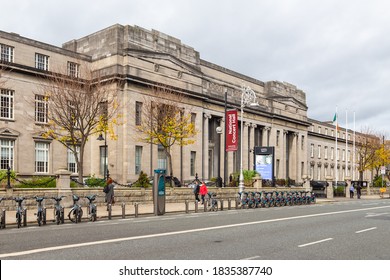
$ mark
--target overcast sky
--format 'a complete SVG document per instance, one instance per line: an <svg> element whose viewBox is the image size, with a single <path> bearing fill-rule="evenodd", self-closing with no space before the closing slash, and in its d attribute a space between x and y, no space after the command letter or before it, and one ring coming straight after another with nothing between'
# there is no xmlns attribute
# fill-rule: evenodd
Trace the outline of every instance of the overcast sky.
<svg viewBox="0 0 390 280"><path fill-rule="evenodd" d="M332 0L185 0L93 0L65 0L14 0L1 2L0 30L18 33L22 36L58 46L67 41L82 37L117 23L124 25L136 25L150 30L154 29L175 37L200 52L200 58L265 82L273 80L285 81L295 85L306 93L309 117L321 121L331 121L337 106L341 126L345 126L346 110L348 110L348 126L353 129L353 112L356 112L356 130L361 131L368 127L374 131L390 137L390 115L388 107L388 99L390 87L390 1L380 0L356 1Z"/></svg>

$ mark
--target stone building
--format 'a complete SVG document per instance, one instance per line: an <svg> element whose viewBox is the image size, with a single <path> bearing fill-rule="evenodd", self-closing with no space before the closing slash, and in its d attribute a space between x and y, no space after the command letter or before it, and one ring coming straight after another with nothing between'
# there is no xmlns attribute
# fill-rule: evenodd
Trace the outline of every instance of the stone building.
<svg viewBox="0 0 390 280"><path fill-rule="evenodd" d="M195 144L182 147L174 147L173 174L182 181L194 179L197 174L199 178L210 179L225 174L240 171L240 150L226 153L226 165L224 161L224 129L220 135L216 127L224 127L225 95L228 109L241 108L241 94L243 85L250 87L256 94L259 108L244 107L244 116L239 115L240 125L243 117L243 144L243 169L253 169L253 146L275 146L275 178L290 178L298 183L308 178L309 172L317 179L332 172L326 161L313 164L321 167L321 175L316 175L316 167L312 173L311 144L324 146L331 141L330 136L312 131L312 127L318 128L321 122L307 119L306 93L290 83L274 81L265 82L241 74L204 60L196 50L177 39L155 30L149 31L137 26L124 26L117 24L82 38L69 41L58 47L23 37L17 34L0 31L1 61L3 66L1 92L0 138L1 144L1 170L9 166L22 175L51 175L65 166L76 175L77 171L73 156L61 144L41 136L47 119L45 114L47 105L37 93L37 88L46 74L61 69L68 76L80 75L83 65L87 65L121 81L115 84L120 100L124 105L124 125L117 128L118 140L106 139L108 148L108 166L112 177L123 183L135 181L141 170L151 176L155 168L166 168L166 159L159 146L139 142L133 133L135 115L153 85L167 85L186 96L185 110L190 111L198 132ZM96 140L97 136L89 141L85 159L85 175L102 175L105 152L103 144ZM326 126L330 133L331 126Z"/></svg>

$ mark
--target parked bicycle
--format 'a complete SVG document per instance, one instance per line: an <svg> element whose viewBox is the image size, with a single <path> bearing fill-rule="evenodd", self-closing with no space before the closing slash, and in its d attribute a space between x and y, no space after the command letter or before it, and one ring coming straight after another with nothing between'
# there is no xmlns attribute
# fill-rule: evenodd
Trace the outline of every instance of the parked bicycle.
<svg viewBox="0 0 390 280"><path fill-rule="evenodd" d="M39 226L43 225L41 224L46 224L46 212L43 207L43 201L45 198L46 197L41 197L35 196L34 198L36 199L37 205L37 212L35 214L37 217L37 221Z"/></svg>
<svg viewBox="0 0 390 280"><path fill-rule="evenodd" d="M81 222L82 214L83 216L83 211L81 207L78 203L78 202L80 198L79 196L73 194L72 197L73 201L73 205L68 214L68 217L71 222L76 223Z"/></svg>
<svg viewBox="0 0 390 280"><path fill-rule="evenodd" d="M56 201L54 207L54 221L55 221L57 225L61 223L63 224L64 222L64 209L61 205L60 203L61 201L65 196L58 196L56 197L52 197L52 199L54 199Z"/></svg>
<svg viewBox="0 0 390 280"><path fill-rule="evenodd" d="M6 228L5 227L5 210L1 210L0 208L0 229ZM5 197L0 197L0 204L3 200L7 200L6 199Z"/></svg>
<svg viewBox="0 0 390 280"><path fill-rule="evenodd" d="M207 194L207 198L206 202L208 206L208 210L211 211L218 211L218 202L216 196L216 194L211 192L208 192Z"/></svg>
<svg viewBox="0 0 390 280"><path fill-rule="evenodd" d="M94 205L94 200L95 200L97 195L95 194L93 195L89 195L85 197L88 199L88 214L89 220L93 222L96 221L97 217L97 207L95 203Z"/></svg>
<svg viewBox="0 0 390 280"><path fill-rule="evenodd" d="M22 225L22 220L25 215L25 210L22 205L23 201L27 198L23 197L15 197L13 198L17 204L16 211L16 220L17 226L19 229Z"/></svg>

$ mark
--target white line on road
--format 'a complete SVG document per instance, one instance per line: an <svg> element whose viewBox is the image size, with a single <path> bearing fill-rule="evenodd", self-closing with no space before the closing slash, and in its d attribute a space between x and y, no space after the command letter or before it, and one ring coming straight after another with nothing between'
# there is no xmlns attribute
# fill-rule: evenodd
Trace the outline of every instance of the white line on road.
<svg viewBox="0 0 390 280"><path fill-rule="evenodd" d="M0 259L9 257L33 254L51 251L68 249L107 244L118 242L124 242L128 241L164 237L197 232L202 232L214 230L219 230L228 228L232 228L255 225L263 224L268 223L285 221L318 217L325 216L358 212L377 209L390 208L390 206L379 206L381 207L364 208L349 210L329 212L314 214L273 219L267 220L257 221L226 225L186 230L152 234L139 236L133 236L113 239L71 244L66 245L49 247L30 250L0 254Z"/></svg>
<svg viewBox="0 0 390 280"><path fill-rule="evenodd" d="M354 232L357 234L369 231L377 229L377 227L373 227L371 228L365 229L358 231Z"/></svg>
<svg viewBox="0 0 390 280"><path fill-rule="evenodd" d="M242 260L252 260L260 258L260 256L252 256L254 257L250 257L241 259Z"/></svg>
<svg viewBox="0 0 390 280"><path fill-rule="evenodd" d="M328 238L326 239L325 239L313 242L300 245L297 247L304 247L316 244L321 243L328 241L333 240L333 238Z"/></svg>

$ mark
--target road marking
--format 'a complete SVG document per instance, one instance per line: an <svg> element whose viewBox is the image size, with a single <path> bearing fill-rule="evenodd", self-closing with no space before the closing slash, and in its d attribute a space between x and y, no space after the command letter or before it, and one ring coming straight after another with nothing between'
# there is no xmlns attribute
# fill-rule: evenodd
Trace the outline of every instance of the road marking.
<svg viewBox="0 0 390 280"><path fill-rule="evenodd" d="M320 243L326 242L334 239L332 238L329 238L325 239L313 242L300 245L297 247L301 247L300 248L308 246L313 245Z"/></svg>
<svg viewBox="0 0 390 280"><path fill-rule="evenodd" d="M371 228L365 229L358 231L354 232L357 234L369 231L377 229L377 227L373 227Z"/></svg>
<svg viewBox="0 0 390 280"><path fill-rule="evenodd" d="M90 242L70 244L61 246L56 246L36 249L23 251L0 254L0 259L10 257L26 255L51 251L69 249L113 243L118 242L123 242L137 240L156 238L199 232L204 232L214 230L219 230L228 228L232 228L255 225L293 220L303 219L341 214L360 212L370 210L381 209L386 208L390 208L390 206L381 206L379 207L367 208L339 211L330 212L289 217L266 220L249 222L234 224L194 229L161 233L151 234L147 235L126 237L114 239L103 240Z"/></svg>
<svg viewBox="0 0 390 280"><path fill-rule="evenodd" d="M374 217L381 216L389 214L389 212L386 212L382 213L366 213L366 214L365 218Z"/></svg>
<svg viewBox="0 0 390 280"><path fill-rule="evenodd" d="M373 205L377 205L380 203L368 203L366 204L362 204L362 206L369 206Z"/></svg>
<svg viewBox="0 0 390 280"><path fill-rule="evenodd" d="M242 260L251 260L260 258L260 256L252 256L254 257L250 257L241 259Z"/></svg>

